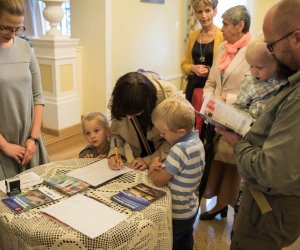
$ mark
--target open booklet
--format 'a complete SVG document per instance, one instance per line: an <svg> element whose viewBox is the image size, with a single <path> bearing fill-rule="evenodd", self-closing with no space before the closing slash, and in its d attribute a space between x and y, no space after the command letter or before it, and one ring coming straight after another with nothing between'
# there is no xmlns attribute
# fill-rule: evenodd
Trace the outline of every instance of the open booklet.
<svg viewBox="0 0 300 250"><path fill-rule="evenodd" d="M131 188L121 191L118 193L112 196L111 199L120 204L133 210L140 210L144 208L154 201L163 196L166 194L164 191L154 188L142 183L139 184Z"/></svg>
<svg viewBox="0 0 300 250"><path fill-rule="evenodd" d="M223 101L212 96L206 96L201 107L200 111L195 112L200 115L204 120L216 127L224 128L225 129L230 130L244 137L251 127L253 120L248 116L231 105L226 103Z"/></svg>
<svg viewBox="0 0 300 250"><path fill-rule="evenodd" d="M125 166L122 169L118 170L113 170L109 168L108 163L108 159L102 159L86 166L78 169L76 169L68 173L67 174L67 175L78 179L83 181L87 183L92 187L95 188L105 183L110 180L133 170Z"/></svg>

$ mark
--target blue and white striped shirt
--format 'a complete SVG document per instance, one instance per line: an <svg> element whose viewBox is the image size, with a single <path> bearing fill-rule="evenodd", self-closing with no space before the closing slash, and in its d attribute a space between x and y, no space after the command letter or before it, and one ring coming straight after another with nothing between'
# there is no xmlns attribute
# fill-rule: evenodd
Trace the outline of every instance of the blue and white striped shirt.
<svg viewBox="0 0 300 250"><path fill-rule="evenodd" d="M163 163L163 168L174 176L167 184L171 191L172 197L172 215L173 219L183 220L193 217L197 211L199 202L198 201L198 197L195 193L199 186L203 173L205 162L205 157L203 144L199 138L199 134L198 131L193 131L183 137L173 145L166 159Z"/></svg>

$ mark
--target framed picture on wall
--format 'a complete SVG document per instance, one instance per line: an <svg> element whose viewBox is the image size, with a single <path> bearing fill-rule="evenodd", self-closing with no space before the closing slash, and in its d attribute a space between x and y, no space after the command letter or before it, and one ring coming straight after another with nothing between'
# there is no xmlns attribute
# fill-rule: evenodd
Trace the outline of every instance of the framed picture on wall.
<svg viewBox="0 0 300 250"><path fill-rule="evenodd" d="M165 0L141 0L141 2L150 3L164 4Z"/></svg>

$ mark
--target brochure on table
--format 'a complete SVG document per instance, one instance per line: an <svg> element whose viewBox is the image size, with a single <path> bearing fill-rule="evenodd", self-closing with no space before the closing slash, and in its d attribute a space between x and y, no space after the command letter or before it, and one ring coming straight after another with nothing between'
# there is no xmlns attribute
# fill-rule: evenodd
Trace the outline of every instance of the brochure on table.
<svg viewBox="0 0 300 250"><path fill-rule="evenodd" d="M2 199L2 202L15 213L19 213L45 204L62 198L63 196L44 186L43 186L36 189L32 190L16 195L10 196L6 198Z"/></svg>
<svg viewBox="0 0 300 250"><path fill-rule="evenodd" d="M118 170L113 170L109 168L108 163L108 159L103 159L93 163L88 165L88 166L77 169L67 173L67 175L78 179L83 181L87 183L91 186L95 188L108 181L119 176L128 172L132 171L133 170L125 166L122 169Z"/></svg>
<svg viewBox="0 0 300 250"><path fill-rule="evenodd" d="M75 194L83 191L87 189L89 186L88 184L78 179L62 174L58 174L60 175L51 176L45 179L44 183L50 187L53 188L58 191L69 196L71 196Z"/></svg>
<svg viewBox="0 0 300 250"><path fill-rule="evenodd" d="M92 239L96 237L107 231L126 219L128 215L120 213L92 198L85 196L81 194L77 194L69 198L58 203L52 205L42 210L42 212L57 220L58 220L67 225L82 233Z"/></svg>
<svg viewBox="0 0 300 250"><path fill-rule="evenodd" d="M166 194L164 191L151 187L143 183L139 183L141 184L136 185L131 188L122 191L112 196L111 199L118 203L119 204L129 208L134 211L143 209L151 203L158 199Z"/></svg>

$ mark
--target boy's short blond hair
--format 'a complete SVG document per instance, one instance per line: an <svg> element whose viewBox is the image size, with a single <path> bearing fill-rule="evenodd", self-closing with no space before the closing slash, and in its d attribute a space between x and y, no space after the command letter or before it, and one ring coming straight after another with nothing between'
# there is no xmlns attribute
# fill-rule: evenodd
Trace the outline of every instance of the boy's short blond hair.
<svg viewBox="0 0 300 250"><path fill-rule="evenodd" d="M268 50L265 43L263 34L259 34L259 35L252 39L247 46L246 50L246 54L245 55L247 60L247 57L253 54L257 54L266 56L267 57L271 60L274 61L274 57L272 55Z"/></svg>
<svg viewBox="0 0 300 250"><path fill-rule="evenodd" d="M98 123L102 126L106 128L109 128L109 122L105 115L103 113L99 112L91 112L82 117L82 129L84 132L84 121L89 121L94 120L98 121Z"/></svg>
<svg viewBox="0 0 300 250"><path fill-rule="evenodd" d="M195 114L193 106L184 97L180 96L175 96L166 99L162 102L153 110L151 118L153 123L159 122L163 122L167 126L169 130L175 132L180 129L185 129L188 133L192 131L194 127L195 121Z"/></svg>

